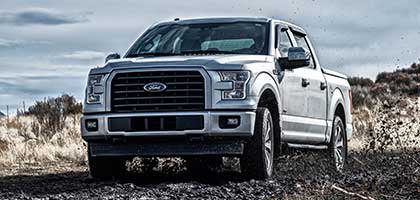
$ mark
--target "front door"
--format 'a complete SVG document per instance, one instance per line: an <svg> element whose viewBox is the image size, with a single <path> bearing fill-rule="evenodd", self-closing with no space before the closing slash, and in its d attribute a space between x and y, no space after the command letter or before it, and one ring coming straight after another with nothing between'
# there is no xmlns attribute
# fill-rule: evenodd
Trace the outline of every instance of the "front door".
<svg viewBox="0 0 420 200"><path fill-rule="evenodd" d="M307 110L306 105L307 107L307 88L302 85L302 80L306 80L304 79L307 78L307 70L303 68L300 68L292 70L283 70L280 65L277 70L280 72L278 76L280 85L280 89L282 97L282 109L281 113L283 121L282 126L282 130L284 135L283 139L288 140L289 135L299 132L304 132L305 127L303 124ZM278 26L276 30L277 34L276 51L277 57L287 57L287 52L288 48L293 47L292 38L293 36L289 29Z"/></svg>

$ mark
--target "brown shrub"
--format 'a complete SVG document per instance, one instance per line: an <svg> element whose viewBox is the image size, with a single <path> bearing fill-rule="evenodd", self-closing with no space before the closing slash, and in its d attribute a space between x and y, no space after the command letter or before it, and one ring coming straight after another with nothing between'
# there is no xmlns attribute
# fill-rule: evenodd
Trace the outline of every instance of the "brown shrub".
<svg viewBox="0 0 420 200"><path fill-rule="evenodd" d="M352 86L351 91L352 91L353 107L356 109L363 106L369 106L372 104L373 100L371 96L370 91L368 87L354 86Z"/></svg>
<svg viewBox="0 0 420 200"><path fill-rule="evenodd" d="M349 79L348 77L349 84L352 86L358 86L365 87L372 86L374 83L371 79L362 77L350 77Z"/></svg>
<svg viewBox="0 0 420 200"><path fill-rule="evenodd" d="M14 129L16 130L18 135L23 137L25 141L33 139L33 135L28 131L30 127L29 126L28 124L24 123L21 117L13 117L11 118L3 121L7 129Z"/></svg>
<svg viewBox="0 0 420 200"><path fill-rule="evenodd" d="M348 80L351 87L352 94L353 100L353 107L356 109L363 106L370 106L373 102L374 99L371 94L371 89L374 85L374 83L371 79L367 78L359 77L350 77Z"/></svg>
<svg viewBox="0 0 420 200"><path fill-rule="evenodd" d="M376 78L375 84L386 84L393 94L397 94L401 93L411 95L420 95L420 85L419 87L420 79L420 64L413 63L409 68L398 69L393 72L383 72L378 74Z"/></svg>
<svg viewBox="0 0 420 200"><path fill-rule="evenodd" d="M82 109L81 103L78 103L74 97L66 94L55 98L49 98L42 101L37 101L34 105L29 108L28 115L33 115L36 120L32 122L31 126L32 128L32 132L38 137L42 137L48 140L52 138L56 132L62 130L65 124L67 117L72 116L73 122L74 124L77 120L77 116L81 113Z"/></svg>
<svg viewBox="0 0 420 200"><path fill-rule="evenodd" d="M8 150L9 148L9 142L8 142L4 140L0 139L0 153Z"/></svg>

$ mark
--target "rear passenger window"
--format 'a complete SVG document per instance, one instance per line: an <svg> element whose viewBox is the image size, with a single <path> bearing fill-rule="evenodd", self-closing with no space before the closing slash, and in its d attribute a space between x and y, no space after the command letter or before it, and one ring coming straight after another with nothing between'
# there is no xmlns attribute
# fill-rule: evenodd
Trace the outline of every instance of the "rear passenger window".
<svg viewBox="0 0 420 200"><path fill-rule="evenodd" d="M294 33L295 41L296 39L297 45L298 47L302 47L309 51L310 51L311 55L310 62L310 66L309 64L308 68L315 68L314 62L313 60L313 56L308 44L307 41L306 41L304 36L299 34Z"/></svg>
<svg viewBox="0 0 420 200"><path fill-rule="evenodd" d="M280 57L287 57L288 49L290 47L292 47L292 45L289 37L287 33L287 31L281 31L281 30L279 27L277 30L277 40L278 48L280 55Z"/></svg>

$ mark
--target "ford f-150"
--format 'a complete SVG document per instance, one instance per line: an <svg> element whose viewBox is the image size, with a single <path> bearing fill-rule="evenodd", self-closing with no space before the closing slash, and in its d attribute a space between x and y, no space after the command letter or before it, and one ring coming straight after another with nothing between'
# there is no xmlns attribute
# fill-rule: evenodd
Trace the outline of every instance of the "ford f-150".
<svg viewBox="0 0 420 200"><path fill-rule="evenodd" d="M188 169L195 170L210 165L219 164L222 157L240 157L241 173L253 178L262 179L270 177L273 172L273 157L279 153L284 146L299 147L324 147L328 149L332 166L341 172L344 168L347 156L347 141L352 137L351 96L349 84L345 75L322 68L308 35L302 28L287 22L269 18L211 18L167 21L153 26L140 36L123 56L115 53L108 56L104 66L90 69L81 124L82 137L88 144L89 164L91 175L96 178L108 178L122 173L125 169L126 160L137 156L144 157L181 157L186 159Z"/></svg>

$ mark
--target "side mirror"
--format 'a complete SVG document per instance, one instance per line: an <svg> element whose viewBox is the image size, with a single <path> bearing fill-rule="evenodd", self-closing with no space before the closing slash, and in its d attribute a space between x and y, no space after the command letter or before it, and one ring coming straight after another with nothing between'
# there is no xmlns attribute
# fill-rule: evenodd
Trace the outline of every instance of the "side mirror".
<svg viewBox="0 0 420 200"><path fill-rule="evenodd" d="M116 59L120 59L122 57L117 53L113 53L111 54L110 54L106 57L105 62L105 63L109 61L110 60Z"/></svg>
<svg viewBox="0 0 420 200"><path fill-rule="evenodd" d="M303 67L311 65L310 64L310 56L311 56L309 51L302 47L291 47L289 48L288 49L288 57L282 58L279 59L279 62L280 66L285 68L286 69L294 69Z"/></svg>

